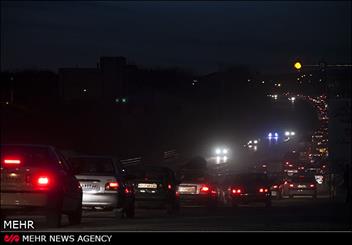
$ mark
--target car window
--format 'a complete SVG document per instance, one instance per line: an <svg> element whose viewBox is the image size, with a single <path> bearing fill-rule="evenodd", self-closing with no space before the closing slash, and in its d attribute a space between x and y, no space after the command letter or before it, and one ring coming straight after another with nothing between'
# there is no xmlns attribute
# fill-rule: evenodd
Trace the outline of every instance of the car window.
<svg viewBox="0 0 352 245"><path fill-rule="evenodd" d="M108 158L86 158L84 157L80 158L76 157L78 158L70 158L70 163L76 174L101 175L114 175L115 173L114 165L112 159Z"/></svg>
<svg viewBox="0 0 352 245"><path fill-rule="evenodd" d="M57 161L49 148L45 147L20 146L8 146L4 145L6 146L1 146L1 159L13 159L21 161L22 166L34 167L57 166Z"/></svg>

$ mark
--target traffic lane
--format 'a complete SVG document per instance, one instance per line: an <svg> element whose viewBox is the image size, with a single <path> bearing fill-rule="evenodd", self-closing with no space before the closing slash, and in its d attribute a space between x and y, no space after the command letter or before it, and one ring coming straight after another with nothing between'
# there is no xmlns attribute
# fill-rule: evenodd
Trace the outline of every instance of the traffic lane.
<svg viewBox="0 0 352 245"><path fill-rule="evenodd" d="M202 208L181 208L180 214L176 216L167 215L164 210L149 210L145 209L136 211L136 218L132 219L125 219L115 218L112 212L85 212L81 224L74 226L69 226L66 216L63 220L63 226L58 229L46 229L44 218L35 218L35 225L38 230L47 231L53 230L62 231L171 231L242 231L246 230L253 231L286 231L297 230L310 231L333 230L351 230L350 217L350 212L346 206L342 203L332 202L326 199L313 200L308 198L296 198L273 201L272 208L266 208L261 204L255 204L240 206L239 208L221 207L213 213L208 213L206 209Z"/></svg>

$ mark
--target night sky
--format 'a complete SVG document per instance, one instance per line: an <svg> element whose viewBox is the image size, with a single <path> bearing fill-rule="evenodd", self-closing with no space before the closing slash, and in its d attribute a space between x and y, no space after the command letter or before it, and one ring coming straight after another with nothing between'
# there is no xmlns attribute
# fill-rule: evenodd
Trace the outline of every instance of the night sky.
<svg viewBox="0 0 352 245"><path fill-rule="evenodd" d="M179 66L189 68L202 73L212 72L223 66L231 64L247 64L257 69L276 72L284 72L291 69L293 60L299 57L306 63L317 63L322 57L329 63L351 63L351 1L281 2L277 1L217 2L154 2L150 1L138 2L71 2L67 1L51 2L11 2L1 1L1 70L31 68L56 70L60 67L69 67L78 65L82 67L95 67L100 56L124 56L138 65L151 66Z"/></svg>

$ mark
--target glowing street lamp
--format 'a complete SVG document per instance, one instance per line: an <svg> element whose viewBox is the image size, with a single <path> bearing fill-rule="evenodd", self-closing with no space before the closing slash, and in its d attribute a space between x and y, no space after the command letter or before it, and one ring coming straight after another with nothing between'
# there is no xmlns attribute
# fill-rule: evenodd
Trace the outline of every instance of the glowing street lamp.
<svg viewBox="0 0 352 245"><path fill-rule="evenodd" d="M294 67L295 69L300 70L302 68L302 64L299 62L295 62Z"/></svg>

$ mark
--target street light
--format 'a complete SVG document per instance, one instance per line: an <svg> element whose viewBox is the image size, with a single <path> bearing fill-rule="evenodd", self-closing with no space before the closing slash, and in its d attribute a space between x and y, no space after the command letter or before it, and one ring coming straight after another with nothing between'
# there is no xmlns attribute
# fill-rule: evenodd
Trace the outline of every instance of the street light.
<svg viewBox="0 0 352 245"><path fill-rule="evenodd" d="M299 62L295 62L294 67L295 68L298 70L300 70L302 68L302 64Z"/></svg>

